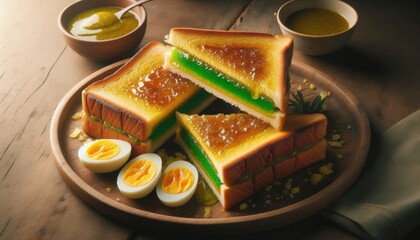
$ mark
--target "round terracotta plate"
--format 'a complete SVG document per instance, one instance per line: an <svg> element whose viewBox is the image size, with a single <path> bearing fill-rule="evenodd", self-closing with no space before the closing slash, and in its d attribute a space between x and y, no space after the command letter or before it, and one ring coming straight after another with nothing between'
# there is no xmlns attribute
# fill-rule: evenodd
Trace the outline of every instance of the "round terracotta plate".
<svg viewBox="0 0 420 240"><path fill-rule="evenodd" d="M350 92L336 83L333 79L310 67L299 63L293 63L290 69L292 84L291 92L295 92L297 88L302 88L305 98L310 99L324 91L331 93L327 100L328 108L328 127L327 140L331 140L333 135L338 135L342 144L341 148L327 147L327 158L323 161L316 164L272 185L242 204L227 211L223 210L219 203L209 207L199 205L194 198L185 205L177 208L170 208L165 206L159 201L154 192L145 198L138 200L128 199L121 195L116 185L116 178L118 171L108 174L94 174L82 166L77 156L77 150L82 145L81 141L68 137L75 128L81 128L81 122L70 119L73 114L82 110L81 103L81 92L88 85L112 73L122 65L125 61L120 61L96 72L84 79L71 90L67 94L58 105L53 116L51 126L51 143L59 171L64 180L77 196L101 213L122 222L138 227L143 228L201 234L233 234L238 231L242 233L269 229L295 222L319 211L331 203L350 187L361 171L365 162L370 143L370 127L365 113L360 104ZM315 185L311 182L311 176L319 172L319 168L332 163L333 173L324 177L320 182ZM233 109L218 99L204 112L209 113L217 113L222 109ZM170 138L162 147L170 154L183 151ZM206 210L211 213L211 217L205 215ZM315 89L310 89L310 84L314 85Z"/></svg>

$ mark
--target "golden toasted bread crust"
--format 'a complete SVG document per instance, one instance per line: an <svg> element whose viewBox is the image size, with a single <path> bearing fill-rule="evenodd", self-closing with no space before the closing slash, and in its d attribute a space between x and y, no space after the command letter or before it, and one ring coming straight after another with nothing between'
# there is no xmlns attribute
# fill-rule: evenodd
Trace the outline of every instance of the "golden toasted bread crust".
<svg viewBox="0 0 420 240"><path fill-rule="evenodd" d="M123 106L119 105L118 106L111 102L105 100L94 91L111 82L116 81L133 69L139 60L145 57L149 52L156 48L161 48L165 46L161 43L157 42L150 42L120 68L114 73L99 81L95 82L87 87L82 94L82 102L84 111L89 115L92 115L112 125L112 126L122 130L139 139L142 141L146 141L149 136L145 133L150 132L147 128L147 120L139 112L131 111ZM84 130L90 135L91 128L88 131Z"/></svg>
<svg viewBox="0 0 420 240"><path fill-rule="evenodd" d="M161 43L156 41L152 41L146 45L139 51L128 61L120 68L112 74L99 81L96 82L88 86L85 90L86 93L89 93L90 89L94 88L98 86L102 86L123 76L135 66L138 60L142 58L155 48L160 48L165 46Z"/></svg>
<svg viewBox="0 0 420 240"><path fill-rule="evenodd" d="M298 153L297 155L286 160L278 165L276 165L272 168L268 168L254 175L252 179L231 186L223 185L219 197L224 208L228 209L246 200L246 199L262 190L269 185L275 180L280 180L300 170L324 159L325 159L326 140L322 140L309 149ZM289 167L289 169L283 169L286 171L279 171L279 167Z"/></svg>
<svg viewBox="0 0 420 240"><path fill-rule="evenodd" d="M210 154L202 147L203 150L213 165L223 184L219 190L214 186L204 170L180 135L178 131L176 140L185 151L218 197L224 208L228 209L244 200L259 191L276 180L281 179L299 170L325 158L326 142L324 138L326 134L327 120L325 116L321 114L308 114L304 115L289 115L282 135L281 133L273 131L271 132L274 137L265 136L270 140L263 139L253 145L257 147L244 149L240 148L240 154L236 155L234 160L230 159L226 159L225 164L219 160L210 158ZM178 113L177 117L179 124L197 140L197 137L190 128L194 128L187 119L188 115Z"/></svg>
<svg viewBox="0 0 420 240"><path fill-rule="evenodd" d="M90 116L92 115L97 118L108 123L109 124L114 127L122 130L128 134L137 138L141 141L147 141L148 137L144 134L146 131L145 119L140 116L135 116L129 112L115 106L108 102L104 101L97 97L93 94L85 94L84 97L84 105L86 106L84 109L85 113ZM85 128L86 133L90 134L91 128L88 132Z"/></svg>
<svg viewBox="0 0 420 240"><path fill-rule="evenodd" d="M140 154L151 151L152 147L150 142L144 142L136 143L131 140L127 135L119 133L113 130L106 127L101 123L90 118L90 117L86 115L83 117L82 124L83 130L91 136L91 137L96 138L118 139L123 140L129 143L132 147L132 156L140 155Z"/></svg>
<svg viewBox="0 0 420 240"><path fill-rule="evenodd" d="M311 144L314 144L324 139L326 133L327 121L326 117L320 113L313 116L313 121L309 122L305 125L298 127L289 128L288 123L301 116L293 115L289 116L290 119L287 120L285 130L285 134L278 134L268 140L255 145L250 151L242 151L241 157L237 157L234 161L230 161L230 163L218 168L222 170L219 174L222 178L224 183L229 186L239 181L241 176L254 173L259 169L272 165L277 159L287 156L294 151L299 150Z"/></svg>

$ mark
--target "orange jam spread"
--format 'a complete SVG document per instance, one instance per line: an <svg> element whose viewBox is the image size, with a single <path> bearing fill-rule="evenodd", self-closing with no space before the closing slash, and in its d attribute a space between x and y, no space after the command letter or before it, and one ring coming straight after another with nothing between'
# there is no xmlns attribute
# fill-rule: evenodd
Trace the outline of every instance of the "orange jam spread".
<svg viewBox="0 0 420 240"><path fill-rule="evenodd" d="M132 99L136 101L142 100L148 105L157 106L163 108L167 106L172 103L175 99L186 92L193 84L186 79L176 74L166 70L164 70L162 66L158 68L151 71L148 75L139 77L138 79L129 79L127 86L123 88L125 88L125 93Z"/></svg>
<svg viewBox="0 0 420 240"><path fill-rule="evenodd" d="M244 74L245 75L250 76L252 80L260 81L260 76L264 74L264 59L262 54L258 48L252 48L227 46L219 47L205 45L201 45L201 50L206 53L212 56L218 61L229 66L229 67L234 69Z"/></svg>
<svg viewBox="0 0 420 240"><path fill-rule="evenodd" d="M106 160L111 158L115 156L120 152L120 148L119 145L111 141L103 139L104 140L100 140L96 141L87 148L86 152L88 157L97 160Z"/></svg>
<svg viewBox="0 0 420 240"><path fill-rule="evenodd" d="M193 185L194 179L193 173L188 169L183 167L177 167L167 171L164 175L163 178L161 185L162 188L165 192L173 194L181 193L186 191Z"/></svg>
<svg viewBox="0 0 420 240"><path fill-rule="evenodd" d="M123 175L123 179L126 184L130 186L135 187L141 186L153 179L157 172L157 167L155 163L149 160L141 160L131 163L130 166L124 171Z"/></svg>
<svg viewBox="0 0 420 240"><path fill-rule="evenodd" d="M191 123L203 139L204 143L209 147L215 149L218 154L222 153L224 149L232 148L260 133L270 128L270 125L256 118L246 114L237 114L227 115L220 114L216 115L206 115L202 116L196 115L192 115L190 119Z"/></svg>

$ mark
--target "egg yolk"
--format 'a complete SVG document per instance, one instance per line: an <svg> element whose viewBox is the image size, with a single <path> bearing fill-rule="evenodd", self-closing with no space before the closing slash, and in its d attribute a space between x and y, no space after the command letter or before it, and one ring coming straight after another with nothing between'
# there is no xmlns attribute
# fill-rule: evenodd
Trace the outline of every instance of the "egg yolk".
<svg viewBox="0 0 420 240"><path fill-rule="evenodd" d="M96 141L88 147L86 151L88 157L97 160L105 160L113 157L117 155L120 151L120 146L117 144L111 141L107 140L100 140Z"/></svg>
<svg viewBox="0 0 420 240"><path fill-rule="evenodd" d="M185 168L179 167L171 169L164 174L163 179L161 184L162 190L168 193L174 194L181 193L186 191L192 186L194 179L194 177L191 171Z"/></svg>
<svg viewBox="0 0 420 240"><path fill-rule="evenodd" d="M155 163L149 160L141 160L131 163L124 172L123 175L123 179L126 184L130 186L135 187L141 186L152 180L154 176L155 176L157 171L157 167Z"/></svg>

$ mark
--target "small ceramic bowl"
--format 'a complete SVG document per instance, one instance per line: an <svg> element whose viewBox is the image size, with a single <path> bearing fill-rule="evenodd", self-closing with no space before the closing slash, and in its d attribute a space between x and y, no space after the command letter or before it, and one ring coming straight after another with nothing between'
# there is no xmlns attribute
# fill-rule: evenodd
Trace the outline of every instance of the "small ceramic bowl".
<svg viewBox="0 0 420 240"><path fill-rule="evenodd" d="M294 45L296 49L305 54L314 56L327 54L342 48L348 41L354 32L358 19L357 12L348 4L338 0L296 0L294 1L290 1L281 6L277 13L277 20L283 34L292 36L294 40ZM335 34L319 36L303 34L289 29L285 24L288 17L292 14L300 10L307 9L310 8L318 8L331 10L337 12L346 19L349 24L349 28L342 32Z"/></svg>
<svg viewBox="0 0 420 240"><path fill-rule="evenodd" d="M80 55L89 59L97 61L108 61L116 59L123 56L133 50L139 45L143 38L146 30L147 22L146 10L141 6L133 8L131 11L138 15L139 19L139 24L136 29L125 35L114 39L97 41L93 40L85 40L72 35L67 30L69 23L74 17L80 13L90 9L109 6L124 8L136 2L133 0L81 0L68 5L60 14L58 20L58 26L67 44L76 52Z"/></svg>

